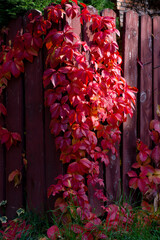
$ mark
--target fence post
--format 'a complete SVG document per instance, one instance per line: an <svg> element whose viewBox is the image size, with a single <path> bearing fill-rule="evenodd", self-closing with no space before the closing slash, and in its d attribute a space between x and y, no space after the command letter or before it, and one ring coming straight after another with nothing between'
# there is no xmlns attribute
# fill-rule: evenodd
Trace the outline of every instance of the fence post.
<svg viewBox="0 0 160 240"><path fill-rule="evenodd" d="M137 69L138 47L138 14L133 11L129 11L125 13L124 18L124 22L123 49L123 60L124 62L123 67L124 77L129 85L137 87L137 80L138 74ZM132 164L135 162L136 158L136 149L137 127L137 117L136 113L137 109L135 109L133 118L132 119L128 116L126 121L123 125L123 137L122 146L123 144L122 151L122 177L123 191L125 195L129 196L128 178L127 173L130 169Z"/></svg>
<svg viewBox="0 0 160 240"><path fill-rule="evenodd" d="M89 185L88 188L88 193L89 199L92 209L97 215L102 215L103 213L103 209L102 211L101 205L103 204L102 201L101 201L94 196L95 190L95 188L91 185ZM90 28L91 23L89 22L85 23L84 23L82 27L82 33L83 38L82 40L87 42L88 45L91 46L93 38L93 34ZM98 14L98 10L91 6L88 6L87 8L91 14ZM99 177L103 179L103 164L100 163L100 172ZM88 59L90 58L89 53L87 57ZM98 188L100 188L99 186L98 184Z"/></svg>
<svg viewBox="0 0 160 240"><path fill-rule="evenodd" d="M33 63L26 62L25 67L24 81L25 91L25 124L26 130L25 128L26 134L26 158L28 162L27 166L26 179L27 204L30 209L34 209L40 211L44 211L45 187L45 179L44 148L44 122L43 116L44 112L43 89L42 82L43 68L42 49L40 49L38 56L34 57ZM33 14L37 15L41 14L33 9ZM26 22L27 20L26 15L24 19L24 27L26 27Z"/></svg>
<svg viewBox="0 0 160 240"><path fill-rule="evenodd" d="M155 16L153 19L153 55L154 53L153 58L153 93L152 93L154 97L154 118L160 120L160 117L157 116L156 111L157 105L160 105L160 28L159 30L160 22L160 16Z"/></svg>
<svg viewBox="0 0 160 240"><path fill-rule="evenodd" d="M110 202L117 200L120 196L121 192L120 185L120 164L119 147L117 143L117 147L116 145L118 155L117 158L114 154L110 153L109 156L110 160L110 164L106 167L105 168L105 179L106 193L108 198ZM107 16L115 18L114 22L116 26L116 13L111 9L104 9L101 14L103 15L101 16ZM116 35L114 32L113 36L113 40L116 41Z"/></svg>
<svg viewBox="0 0 160 240"><path fill-rule="evenodd" d="M0 202L4 200L6 200L6 192L5 185L6 187L5 174L5 151L4 147L0 142ZM2 116L0 116L0 126L4 126L4 121ZM3 101L3 97L0 97L1 103L5 103ZM2 215L3 213L1 207L0 210L0 214Z"/></svg>
<svg viewBox="0 0 160 240"><path fill-rule="evenodd" d="M6 125L7 129L12 132L18 132L21 136L23 141L23 93L22 82L23 80L21 75L20 77L16 78L12 77L12 78L8 83L8 85L6 89L6 106L7 110ZM22 169L22 159L23 143L20 143L16 146L12 146L8 152L6 149L6 197L7 201L6 214L9 218L13 218L15 215L18 208L22 207L22 184L16 187L14 187L14 182L10 183L9 181L8 183L8 177L11 172L17 169L21 171ZM10 29L9 33L7 37L7 41L10 40L12 41L12 45L18 30L22 29L22 19L21 17L17 19L12 21L9 25L9 29Z"/></svg>
<svg viewBox="0 0 160 240"><path fill-rule="evenodd" d="M139 58L143 65L140 69L140 82L139 86L140 96L140 104L139 102L140 108L140 138L143 142L149 146L151 145L151 140L148 132L149 126L149 124L152 119L152 20L150 16L148 15L144 15L140 17L140 54Z"/></svg>

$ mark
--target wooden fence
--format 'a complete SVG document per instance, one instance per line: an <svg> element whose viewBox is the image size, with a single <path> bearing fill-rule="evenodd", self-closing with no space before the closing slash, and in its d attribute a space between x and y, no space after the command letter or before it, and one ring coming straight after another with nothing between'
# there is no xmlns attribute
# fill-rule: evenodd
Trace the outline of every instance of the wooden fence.
<svg viewBox="0 0 160 240"><path fill-rule="evenodd" d="M12 79L9 83L3 100L7 108L8 114L6 118L0 120L10 131L20 132L23 142L7 151L4 146L0 146L0 200L7 200L6 213L8 217L13 217L17 209L26 205L34 209L43 210L47 207L52 207L53 199L47 200L46 192L48 187L55 182L54 178L63 172L63 168L59 158L59 154L56 150L54 142L54 138L50 133L49 127L50 119L50 115L49 110L44 107L42 76L44 69L44 54L42 50L32 63L25 62L25 73L21 75L18 79ZM153 18L147 15L139 17L137 13L130 11L125 13L123 35L123 74L129 84L138 87L139 91L137 98L137 106L132 120L128 117L127 121L123 124L122 139L122 143L120 146L120 153L117 158L113 155L110 156L111 162L109 166L103 170L104 181L106 185L106 191L111 201L118 198L123 191L127 196L129 192L127 172L131 169L131 165L135 162L136 156L136 140L138 136L145 143L150 145L148 130L150 120L154 117L156 118L156 107L160 102L160 15ZM22 184L17 187L12 183L8 183L8 175L15 169L22 170L22 153L25 153L28 164L26 173L23 177ZM74 28L76 33L84 38L88 43L92 38L88 23L81 29L79 18L73 20L67 19L70 25ZM9 24L9 32L6 41L14 39L17 31L25 26L25 18L20 17ZM93 196L93 188L89 189L90 199L92 206L99 210L99 205L97 200ZM105 9L102 14L116 17L116 14L111 10ZM90 7L90 11L95 12L96 10ZM142 62L141 67L138 63L138 60Z"/></svg>

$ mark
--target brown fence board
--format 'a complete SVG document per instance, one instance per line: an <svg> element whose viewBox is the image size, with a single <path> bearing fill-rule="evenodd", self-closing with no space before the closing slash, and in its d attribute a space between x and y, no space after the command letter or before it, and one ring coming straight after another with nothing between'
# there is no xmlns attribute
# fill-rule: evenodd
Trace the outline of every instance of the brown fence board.
<svg viewBox="0 0 160 240"><path fill-rule="evenodd" d="M154 96L154 118L160 120L160 117L158 117L156 112L157 108L157 105L160 105L160 68L155 68L153 73L154 75L154 92L153 90Z"/></svg>
<svg viewBox="0 0 160 240"><path fill-rule="evenodd" d="M44 153L44 137L43 114L43 97L42 80L43 70L42 51L40 51L38 57L35 57L33 63L26 63L25 68L25 105L26 127L26 157L28 162L26 178L27 204L30 208L34 209L43 210L43 206L45 194L45 176Z"/></svg>
<svg viewBox="0 0 160 240"><path fill-rule="evenodd" d="M106 180L105 178L106 193L109 200L110 201L114 201L118 199L121 193L120 184L120 162L119 147L117 143L117 150L118 156L114 155L111 152L109 155L110 160L110 164L105 168L105 174ZM115 18L115 25L116 23L116 13L111 9L104 9L101 14L103 16L109 16ZM113 38L115 42L116 40L116 34L114 32Z"/></svg>
<svg viewBox="0 0 160 240"><path fill-rule="evenodd" d="M138 75L137 68L138 46L138 15L136 12L132 11L128 11L124 16L124 22L123 51L123 57L124 65L123 69L124 73L124 76L128 84L132 86L137 86L137 79ZM136 147L137 129L136 124L137 126L137 121L136 110L135 110L133 118L127 117L127 121L123 124L123 138L122 159L122 174L123 192L128 195L129 194L128 179L127 173L130 169L132 164L135 162L136 158Z"/></svg>
<svg viewBox="0 0 160 240"><path fill-rule="evenodd" d="M141 16L140 27L140 55L139 57L142 63L143 63L143 67L140 68L140 104L139 102L140 108L140 138L145 144L150 145L151 143L150 137L148 133L149 124L152 118L152 18L147 15L143 15L145 16Z"/></svg>
<svg viewBox="0 0 160 240"><path fill-rule="evenodd" d="M92 208L96 214L101 215L103 211L102 210L101 205L102 205L101 201L96 198L94 194L95 192L95 188L91 185L89 185L88 188L88 194L90 203ZM90 27L91 23L84 23L82 27L83 37L82 41L83 40L86 41L90 47L93 39L93 35L90 29ZM98 12L94 7L90 6L87 7L87 8L91 14L97 14ZM102 178L103 178L103 164L100 164L100 173L99 177ZM88 59L90 58L89 53L87 57ZM100 188L99 185L98 187Z"/></svg>
<svg viewBox="0 0 160 240"><path fill-rule="evenodd" d="M107 16L115 18L115 21L114 22L116 26L116 13L111 9L105 9L101 12L101 16ZM113 38L115 42L116 40L116 33L113 33Z"/></svg>
<svg viewBox="0 0 160 240"><path fill-rule="evenodd" d="M4 146L0 144L0 203L1 201L6 199L5 192L6 194L5 183L5 157ZM4 120L2 116L0 116L0 126L4 126ZM2 103L3 103L3 99L1 96L0 101ZM0 209L0 213L2 216L2 209Z"/></svg>
<svg viewBox="0 0 160 240"><path fill-rule="evenodd" d="M154 118L158 119L158 117L156 113L157 105L159 104L160 106L160 76L159 78L160 74L160 28L159 30L160 22L160 16L157 16L153 18L153 53L154 51L153 60L153 86L154 104ZM160 118L159 119L160 121Z"/></svg>
<svg viewBox="0 0 160 240"><path fill-rule="evenodd" d="M67 17L66 15L66 22L69 23L67 24L73 28L73 32L79 36L81 39L81 30L80 15L79 17L80 13L80 7L79 10L78 8L79 12L75 18L73 19L70 18L72 17ZM77 41L76 39L75 41Z"/></svg>
<svg viewBox="0 0 160 240"><path fill-rule="evenodd" d="M12 132L18 132L22 137L23 135L23 99L22 82L22 78L21 76L18 78L14 78L14 77L9 81L8 86L6 89L6 106L7 110L6 125L7 129ZM7 202L6 215L10 218L11 218L16 215L16 210L21 207L22 207L22 184L15 188L13 183L9 183L8 181L8 177L11 172L17 169L21 171L22 169L22 152L23 146L22 148L22 143L19 143L18 146L12 146L10 150L6 152L6 197L8 204ZM22 18L18 18L18 19L14 21L9 25L9 29L10 29L8 34L7 39L13 41L15 36L16 36L17 31L21 29L22 27Z"/></svg>

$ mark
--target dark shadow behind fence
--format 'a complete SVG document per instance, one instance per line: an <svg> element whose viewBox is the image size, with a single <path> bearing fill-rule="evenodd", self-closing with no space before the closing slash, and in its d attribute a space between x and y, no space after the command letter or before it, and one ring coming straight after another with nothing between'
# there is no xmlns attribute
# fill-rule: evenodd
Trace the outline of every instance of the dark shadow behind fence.
<svg viewBox="0 0 160 240"><path fill-rule="evenodd" d="M45 49L41 49L37 58L35 57L33 63L25 62L25 73L21 75L18 79L12 79L9 83L2 100L5 104L7 108L8 114L5 119L0 119L1 123L9 130L19 132L22 137L22 143L15 147L13 147L7 152L4 146L0 146L0 202L7 199L6 215L11 218L15 213L18 208L27 206L31 209L43 210L48 209L53 207L53 199L47 200L47 188L55 182L54 178L63 173L63 167L59 159L59 154L56 150L54 139L49 130L50 116L49 110L44 107L44 92L42 82L42 77L45 66ZM156 113L156 107L160 102L160 16L152 17L145 15L139 17L137 13L130 11L125 13L123 33L123 74L127 82L132 86L138 87L139 91L137 98L137 105L132 120L129 116L123 125L122 138L122 143L119 147L119 156L110 155L110 164L106 169L102 164L101 169L101 175L105 177L106 194L111 201L118 199L121 194L129 195L128 180L127 173L130 169L136 158L136 139L141 138L145 144L151 145L148 132L149 123L152 118L157 118ZM14 188L14 184L8 182L8 175L15 169L22 170L22 153L25 153L27 161L27 170L22 179L22 184ZM80 35L83 39L89 42L92 36L88 25L83 25L81 30L79 17L73 20L67 18L66 20L75 30L76 34ZM21 17L9 23L9 33L6 42L10 39L13 41L18 30L25 29L26 19ZM89 196L92 207L96 209L100 213L100 204L93 195L94 190L89 186ZM105 9L101 15L117 17L113 10ZM96 11L96 10L90 7L90 11ZM141 66L137 63L141 61Z"/></svg>

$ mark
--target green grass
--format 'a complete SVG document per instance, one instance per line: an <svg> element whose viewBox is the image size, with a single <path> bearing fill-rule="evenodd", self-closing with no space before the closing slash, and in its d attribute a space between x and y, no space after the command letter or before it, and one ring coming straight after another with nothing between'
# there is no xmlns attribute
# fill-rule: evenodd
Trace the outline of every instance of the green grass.
<svg viewBox="0 0 160 240"><path fill-rule="evenodd" d="M60 4L61 2L61 0L17 0L0 0L0 28L7 25L10 19L16 18L21 15L22 17L28 10L32 9L36 9L41 11L42 13L44 9L44 8L50 4L53 3ZM103 0L99 1L95 0L81 0L77 2L83 2L87 5L91 5L95 7L99 12L103 10L105 8L111 8L113 9L115 4L109 0Z"/></svg>
<svg viewBox="0 0 160 240"><path fill-rule="evenodd" d="M79 236L71 230L71 224L77 224L80 226L84 226L78 215L74 212L74 208L72 207L73 212L68 213L67 217L64 218L64 214L59 212L51 211L48 213L41 215L28 211L23 214L21 214L19 218L21 218L26 221L26 224L30 224L32 227L26 233L22 233L21 240L39 240L44 238L47 240L47 229L53 225L57 225L60 231L61 237L57 239L71 240L75 240L75 239L79 240L83 239L82 236L85 232L85 231ZM138 213L134 220L133 224L129 227L129 231L126 231L126 229L119 228L117 231L113 230L108 231L107 227L104 229L105 223L105 218L101 225L96 228L101 232L102 232L108 236L107 240L152 240L160 240L160 218L157 223L154 219L150 225L144 225L142 220L142 224L138 223L139 221L139 208L135 208L132 210L136 213Z"/></svg>

